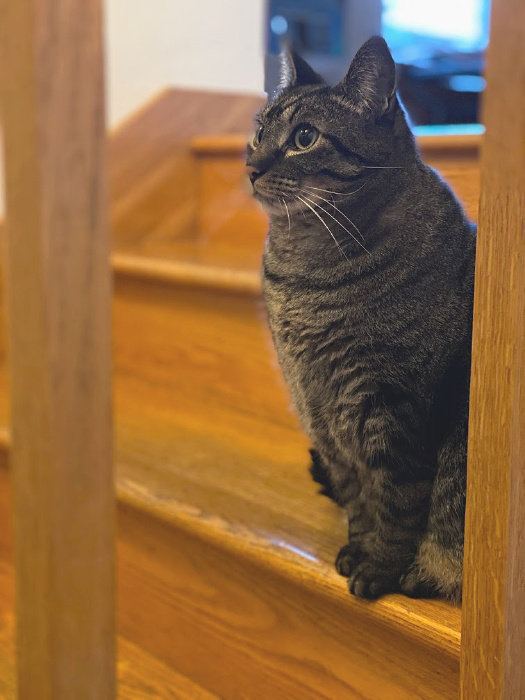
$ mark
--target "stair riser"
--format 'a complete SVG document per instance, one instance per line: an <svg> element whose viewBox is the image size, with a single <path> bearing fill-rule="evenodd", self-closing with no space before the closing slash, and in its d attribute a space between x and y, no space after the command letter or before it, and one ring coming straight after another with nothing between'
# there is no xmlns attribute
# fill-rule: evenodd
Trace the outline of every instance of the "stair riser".
<svg viewBox="0 0 525 700"><path fill-rule="evenodd" d="M262 698L279 697L324 698L430 698L443 700L457 696L459 666L457 658L436 651L380 625L375 626L348 600L348 608L335 601L329 603L320 595L240 554L235 555L202 539L161 522L130 507L119 508L119 627L121 634L146 646L147 650L163 659L180 672L225 698Z"/></svg>
<svg viewBox="0 0 525 700"><path fill-rule="evenodd" d="M243 156L219 155L198 155L196 159L197 169L199 232L200 240L211 246L236 245L261 250L268 228L268 219L266 215L251 195L251 186L246 175Z"/></svg>

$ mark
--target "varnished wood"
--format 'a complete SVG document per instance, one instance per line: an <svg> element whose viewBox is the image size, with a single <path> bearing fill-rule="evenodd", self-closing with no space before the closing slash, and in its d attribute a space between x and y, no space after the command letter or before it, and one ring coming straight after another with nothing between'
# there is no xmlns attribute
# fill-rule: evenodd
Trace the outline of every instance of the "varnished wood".
<svg viewBox="0 0 525 700"><path fill-rule="evenodd" d="M350 598L343 579L334 574L333 560L347 533L340 510L319 495L307 472L307 442L300 433L278 374L257 297L230 291L133 275L117 276L114 302L118 488L120 507L119 554L119 616L121 633L223 697L276 697L300 691L305 697L452 698L458 691L460 610L440 602L412 601L394 595L372 605ZM387 660L378 666L371 651L376 637ZM240 669L236 676L225 669Z"/></svg>
<svg viewBox="0 0 525 700"><path fill-rule="evenodd" d="M440 134L437 126L433 134L418 135L416 126L416 139L420 150L424 157L429 160L443 157L444 154L456 159L477 160L482 141L482 135L475 133L451 133L447 130ZM241 134L221 133L216 129L212 134L200 134L192 139L192 150L202 156L209 155L241 155L245 153L247 140L251 136L247 133Z"/></svg>
<svg viewBox="0 0 525 700"><path fill-rule="evenodd" d="M333 573L333 558L346 533L339 511L318 495L306 472L307 443L300 433L278 374L258 296L260 249L238 238L236 247L192 243L193 228L185 240L172 238L177 210L168 199L174 182L166 144L173 137L169 110L164 110L168 93L141 114L139 129L132 119L124 128L118 154L127 169L114 160L114 184L122 188L114 201L123 207L114 211L138 226L122 247L140 255L113 255L117 283L114 307L118 485L120 507L120 625L140 645L148 638L149 649L194 678L201 672L219 695L235 697L241 687L249 698L257 687L263 697L300 690L307 697L337 697L453 697L457 694L460 623L460 611L442 603L408 600L394 596L372 605L349 599L343 580ZM471 181L471 198L475 202L477 168L470 143L456 160L449 145L442 153L460 182ZM379 638L392 660L379 670L369 650ZM242 154L238 154L234 165L237 191L242 184ZM143 189L139 181L141 164L152 174ZM157 204L161 203L162 219L150 230L148 216L157 217ZM237 679L225 671L234 659L235 667L245 669ZM0 393L0 424L9 410ZM305 642L295 650L289 629ZM189 590L198 591L199 605L189 597ZM0 371L0 386L6 384L5 372ZM245 610L264 611L251 618Z"/></svg>
<svg viewBox="0 0 525 700"><path fill-rule="evenodd" d="M108 699L114 696L113 555L114 494L111 455L110 350L110 284L104 167L105 135L102 66L101 3L97 0L69 0L60 4L50 0L2 1L0 11L3 53L2 96L5 143L7 214L7 256L12 407L12 458L15 498L17 594L18 696L23 700Z"/></svg>
<svg viewBox="0 0 525 700"><path fill-rule="evenodd" d="M441 700L458 697L458 646L451 652L445 646L451 635L439 614L444 606L435 607L436 626L418 616L421 606L410 601L398 600L397 625L393 624L393 603L383 602L371 606L352 599L332 570L318 565L307 568L302 557L285 556L281 569L275 566L276 547L267 544L258 552L253 540L236 536L237 550L231 551L227 534L233 528L226 522L213 541L208 538L209 526L219 524L207 514L194 509L193 520L200 519L204 537L163 519L147 517L142 504L140 510L121 508L119 520L120 534L119 601L134 610L132 615L121 610L120 619L124 633L132 638L140 637L147 625L150 632L147 644L184 673L198 678L222 698L246 697L263 700L274 697L384 699L432 698ZM420 637L409 634L415 620L422 624ZM175 504L168 502L170 516L179 515ZM176 633L171 630L177 620Z"/></svg>
<svg viewBox="0 0 525 700"><path fill-rule="evenodd" d="M525 6L521 0L494 0L487 73L488 85L484 103L486 131L482 161L482 184L476 277L468 483L464 589L461 696L466 700L512 700L525 697L525 258L525 56L523 49L525 38Z"/></svg>
<svg viewBox="0 0 525 700"><path fill-rule="evenodd" d="M218 488L212 502L214 512L196 507L185 493L186 504L173 497L185 492L183 478L175 495L156 482L119 478L119 565L118 614L121 638L146 646L150 656L161 658L168 667L178 669L178 678L193 678L196 685L211 688L221 698L247 697L264 700L269 697L344 698L417 698L439 700L456 697L458 680L459 637L456 610L444 604L410 600L393 596L373 605L351 599L332 566L312 559L310 552L292 551L289 541L270 536L271 518L259 532L250 528L248 502L242 519L233 498L234 513L229 513L226 500ZM166 666L159 671L141 650L136 650L136 667L125 688L161 687ZM0 526L5 525L5 504L9 497L6 467L0 464ZM120 642L119 674L131 651ZM0 560L5 561L6 551L0 543ZM345 530L340 519L335 517L339 530Z"/></svg>
<svg viewBox="0 0 525 700"><path fill-rule="evenodd" d="M252 251L260 259L268 224L267 216L253 200L245 173L244 160L246 136L222 135L198 136L192 140L192 149L197 159L198 171L200 214L196 228L201 239L209 250L223 250L228 247L245 250L248 260ZM438 170L463 202L470 217L476 219L479 195L479 176L478 153L481 137L476 135L448 135L422 136L417 139L423 159L430 165Z"/></svg>
<svg viewBox="0 0 525 700"><path fill-rule="evenodd" d="M154 259L143 256L121 254L115 253L111 257L113 273L123 279L127 277L142 280L165 282L195 287L239 292L250 296L259 295L261 290L260 275L254 271L239 269L229 266L218 266L218 261L210 256L211 264L205 264L201 261Z"/></svg>
<svg viewBox="0 0 525 700"><path fill-rule="evenodd" d="M287 395L267 357L270 349L263 320L257 318L256 301L241 295L135 279L117 280L115 313L117 386L119 499L131 507L120 517L126 543L121 560L121 599L150 599L151 591L175 591L171 596L155 594L148 613L163 621L149 637L153 653L166 654L190 676L199 668L208 686L225 697L235 697L235 687L250 697L274 697L298 687L306 697L361 694L374 699L374 682L389 697L409 697L417 685L422 697L454 697L458 686L459 610L443 604L391 597L371 607L351 599L332 566L335 555L346 534L340 511L318 494L306 471L307 446L288 407ZM372 658L366 659L372 637L359 637L365 628L374 629L394 649L403 649L404 662L390 652L391 664L372 676ZM126 616L121 607L121 619L127 634L137 638L146 621L136 613ZM435 675L423 686L423 670L429 667L431 658ZM295 649L288 629L296 629L301 649ZM180 638L170 630L176 619L184 628ZM233 666L242 670L234 680L224 669ZM191 591L197 591L198 606L190 605ZM402 664L404 682L400 681L394 666ZM247 610L261 611L246 623ZM141 342L129 342L140 327ZM309 623L304 611L316 611ZM330 621L339 620L331 633ZM283 628L275 620L286 620Z"/></svg>
<svg viewBox="0 0 525 700"><path fill-rule="evenodd" d="M214 133L247 133L251 130L254 115L262 103L262 98L251 95L210 93L199 91L170 89L165 91L117 129L110 138L110 151L111 219L114 249L123 252L137 252L162 256L178 243L194 236L198 220L197 166L190 145L191 139L199 134Z"/></svg>
<svg viewBox="0 0 525 700"><path fill-rule="evenodd" d="M212 700L216 697L189 679L176 672L162 661L147 653L137 645L121 636L118 638L117 679L117 697L121 700ZM0 696L1 700L16 700L15 624L14 607L14 577L10 537L5 535L10 523L10 491L8 481L8 474L5 464L5 452L0 457L0 520L2 528L0 532Z"/></svg>
<svg viewBox="0 0 525 700"><path fill-rule="evenodd" d="M199 216L196 225L196 232L208 251L245 250L247 261L256 258L259 263L268 226L267 216L251 196L251 190L245 174L244 161L246 135L217 134L195 137L190 145L196 157L198 172ZM417 139L423 159L440 172L463 202L470 217L476 219L479 195L479 175L478 154L481 137L473 134L461 135L446 134L442 135L422 136Z"/></svg>
<svg viewBox="0 0 525 700"><path fill-rule="evenodd" d="M196 231L200 244L212 249L224 247L243 248L257 251L260 259L262 255L264 240L268 230L268 220L259 203L253 198L249 181L247 177L244 159L226 154L207 156L197 156L197 172L199 211Z"/></svg>

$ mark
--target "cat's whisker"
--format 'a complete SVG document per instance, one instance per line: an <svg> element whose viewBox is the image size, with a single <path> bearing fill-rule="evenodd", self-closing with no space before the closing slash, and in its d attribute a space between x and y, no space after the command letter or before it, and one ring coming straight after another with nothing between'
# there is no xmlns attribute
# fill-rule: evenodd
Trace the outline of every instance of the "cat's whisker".
<svg viewBox="0 0 525 700"><path fill-rule="evenodd" d="M312 204L313 204L339 224L353 239L359 245L369 254L371 254L369 250L353 235L351 231L346 228L341 222L328 211L327 211L317 202L307 197ZM350 219L334 205L332 205L344 218L348 220L363 240L365 240L361 232L352 220ZM323 198L321 198L323 202L325 202L330 205L329 201ZM314 196L321 197L318 195L312 195Z"/></svg>
<svg viewBox="0 0 525 700"><path fill-rule="evenodd" d="M351 192L341 192L333 191L312 186L304 185L304 188L311 189L331 194L332 195L338 195L342 197L349 196L353 195L360 191L364 186L365 188L366 183L362 183L364 184L355 190Z"/></svg>
<svg viewBox="0 0 525 700"><path fill-rule="evenodd" d="M317 194L308 192L306 194L303 189L303 193L309 196L319 198L323 202L333 207L334 211L335 210L349 222L361 237L364 243L364 237L360 230L350 218L342 211L337 207L333 199L329 200Z"/></svg>
<svg viewBox="0 0 525 700"><path fill-rule="evenodd" d="M291 219L289 209L287 205L285 197L283 193L281 193L282 197L282 201L286 210L288 220L289 228L289 236L291 233Z"/></svg>
<svg viewBox="0 0 525 700"><path fill-rule="evenodd" d="M369 250L358 240L352 232L348 229L334 216L330 212L325 209L317 202L307 197L308 201L310 201L313 205L332 218L339 226L345 230L358 245L369 254L371 254ZM361 233L357 227L353 222L350 222L361 236L362 237Z"/></svg>
<svg viewBox="0 0 525 700"><path fill-rule="evenodd" d="M344 257L348 261L349 261L348 257L344 252L332 231L331 230L326 223L314 208L305 200L298 195L295 195L297 199L307 206L321 222L328 231L335 243L340 252Z"/></svg>

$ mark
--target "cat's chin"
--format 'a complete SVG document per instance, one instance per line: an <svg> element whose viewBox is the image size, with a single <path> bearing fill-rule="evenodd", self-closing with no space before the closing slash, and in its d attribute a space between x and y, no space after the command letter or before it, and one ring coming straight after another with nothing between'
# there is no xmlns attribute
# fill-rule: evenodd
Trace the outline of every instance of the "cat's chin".
<svg viewBox="0 0 525 700"><path fill-rule="evenodd" d="M269 216L286 216L285 208L282 203L282 200L280 201L264 196L259 193L255 193L255 198Z"/></svg>
<svg viewBox="0 0 525 700"><path fill-rule="evenodd" d="M285 199L281 197L278 199L267 197L256 192L255 197L267 214L271 217L281 217L286 218L293 214L303 210L305 208L299 201L295 200Z"/></svg>

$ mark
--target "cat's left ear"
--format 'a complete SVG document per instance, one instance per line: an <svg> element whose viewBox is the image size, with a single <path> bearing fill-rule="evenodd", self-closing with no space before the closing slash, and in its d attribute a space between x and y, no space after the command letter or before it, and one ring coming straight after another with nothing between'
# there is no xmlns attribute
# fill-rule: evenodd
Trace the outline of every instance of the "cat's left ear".
<svg viewBox="0 0 525 700"><path fill-rule="evenodd" d="M286 89L309 85L325 84L324 79L312 69L310 65L304 60L294 51L290 48L286 48L280 53L281 62L281 66L279 88L280 91Z"/></svg>
<svg viewBox="0 0 525 700"><path fill-rule="evenodd" d="M356 109L360 112L371 111L377 116L383 116L391 111L395 102L395 64L385 40L378 36L371 38L361 46L354 58L344 79L333 90L346 96Z"/></svg>

